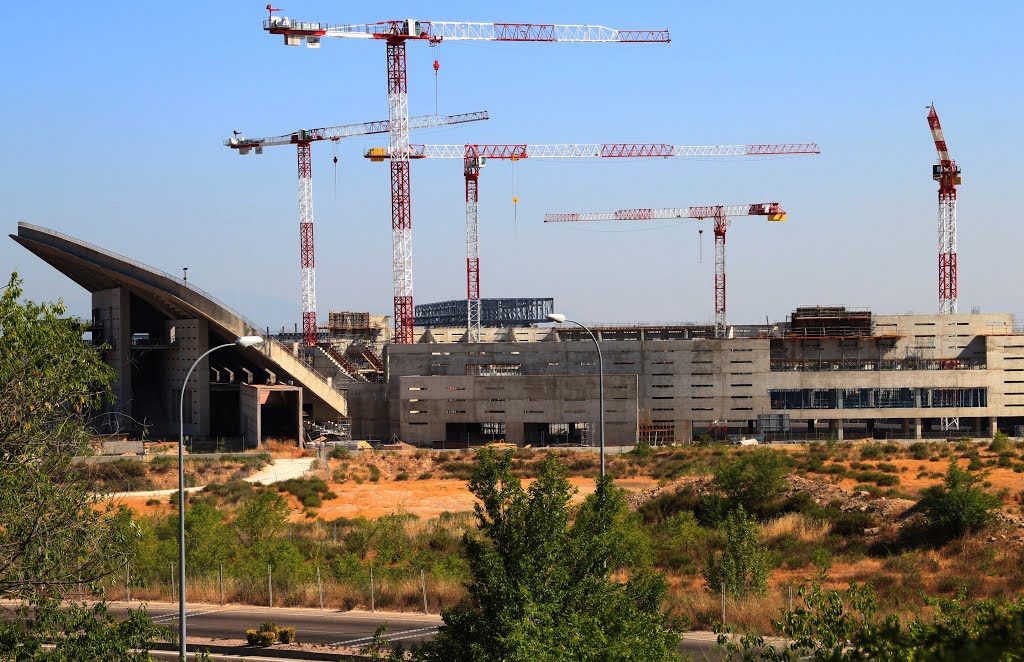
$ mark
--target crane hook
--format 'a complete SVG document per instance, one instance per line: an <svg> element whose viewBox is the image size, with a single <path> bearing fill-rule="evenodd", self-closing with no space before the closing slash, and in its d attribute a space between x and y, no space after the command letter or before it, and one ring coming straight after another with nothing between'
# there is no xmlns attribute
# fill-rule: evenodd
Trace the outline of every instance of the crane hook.
<svg viewBox="0 0 1024 662"><path fill-rule="evenodd" d="M699 236L699 260L701 264L702 262L702 242L703 228L699 228L698 230Z"/></svg>

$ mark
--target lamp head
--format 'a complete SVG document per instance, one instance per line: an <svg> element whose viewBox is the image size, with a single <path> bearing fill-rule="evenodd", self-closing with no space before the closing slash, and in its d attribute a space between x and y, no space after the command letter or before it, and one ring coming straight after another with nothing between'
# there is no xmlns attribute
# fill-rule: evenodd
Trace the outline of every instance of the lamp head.
<svg viewBox="0 0 1024 662"><path fill-rule="evenodd" d="M553 322L560 323L564 323L567 317L563 314L557 313L551 313L546 316L548 320Z"/></svg>
<svg viewBox="0 0 1024 662"><path fill-rule="evenodd" d="M242 336L235 339L235 344L242 347L250 347L256 345L262 344L265 340L260 336Z"/></svg>

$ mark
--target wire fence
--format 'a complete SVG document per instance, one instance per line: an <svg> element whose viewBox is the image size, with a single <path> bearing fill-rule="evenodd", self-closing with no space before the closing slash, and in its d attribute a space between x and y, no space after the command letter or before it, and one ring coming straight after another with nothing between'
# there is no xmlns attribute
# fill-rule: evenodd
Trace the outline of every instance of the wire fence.
<svg viewBox="0 0 1024 662"><path fill-rule="evenodd" d="M370 565L362 576L338 580L329 570L318 565L297 577L291 572L276 572L270 563L259 571L254 567L247 573L241 573L224 563L213 567L193 568L186 565L186 599L190 602L205 604L240 604L273 607L301 607L348 611L353 609L416 612L436 614L458 602L465 595L462 582L447 576L439 576L425 570L395 576L385 569ZM103 596L109 600L131 602L176 602L181 594L176 564L170 563L159 577L142 577L133 574L131 563L126 561L121 569L106 578L101 587ZM84 597L87 593L84 587L76 594Z"/></svg>

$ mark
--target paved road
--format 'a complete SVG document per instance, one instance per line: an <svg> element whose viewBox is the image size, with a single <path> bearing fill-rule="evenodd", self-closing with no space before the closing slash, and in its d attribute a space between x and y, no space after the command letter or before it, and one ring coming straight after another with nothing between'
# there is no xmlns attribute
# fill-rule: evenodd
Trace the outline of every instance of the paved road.
<svg viewBox="0 0 1024 662"><path fill-rule="evenodd" d="M294 626L300 641L308 643L342 645L360 647L367 644L378 626L384 623L388 624L387 638L392 641L402 641L405 645L429 639L441 622L440 616L408 613L321 610L300 608L274 608L237 605L213 605L195 604L190 606L188 613L188 636L228 639L244 639L244 630L257 627L264 621L271 620L278 626ZM692 656L694 660L720 660L715 634L704 632L693 632L686 635L680 646L681 651ZM147 611L155 622L173 629L177 627L177 604L152 602L147 604ZM121 615L127 607L138 608L141 603L110 602L110 612Z"/></svg>
<svg viewBox="0 0 1024 662"><path fill-rule="evenodd" d="M403 613L322 610L295 608L275 608L235 605L215 605L193 604L188 608L187 625L189 636L229 639L244 639L244 630L258 627L262 622L270 620L282 627L294 626L300 641L308 643L359 646L365 645L381 623L388 623L388 639L409 642L420 641L431 636L441 621L440 616ZM151 602L146 605L148 613L155 622L173 629L177 627L178 608L176 604ZM111 613L122 614L127 607L138 608L141 603L112 602L110 608Z"/></svg>

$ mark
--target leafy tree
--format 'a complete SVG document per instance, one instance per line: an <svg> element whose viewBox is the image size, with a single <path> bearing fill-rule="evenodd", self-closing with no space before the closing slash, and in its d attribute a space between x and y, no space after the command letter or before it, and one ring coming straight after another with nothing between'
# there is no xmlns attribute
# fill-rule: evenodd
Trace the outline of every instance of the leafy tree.
<svg viewBox="0 0 1024 662"><path fill-rule="evenodd" d="M489 448L478 453L478 465L469 484L479 502L475 507L479 534L466 533L463 540L471 575L466 602L443 612L444 623L435 637L416 657L429 660L677 660L678 635L668 627L659 609L667 587L663 578L644 567L644 552L637 553L640 531L637 519L627 511L622 491L613 487L610 479L598 480L596 493L585 500L572 518L569 504L573 492L556 458L546 459L534 483L526 490L512 472L512 453L498 455ZM629 577L622 583L611 576Z"/></svg>
<svg viewBox="0 0 1024 662"><path fill-rule="evenodd" d="M719 637L719 643L724 649L728 660L759 660L778 661L813 660L835 662L862 660L890 660L896 662L951 662L963 660L1020 660L1024 645L1024 601L1005 602L988 599L972 602L961 597L927 599L934 613L930 618L918 617L904 624L897 615L879 616L876 596L871 586L852 583L846 591L824 590L817 584L799 589L803 605L785 613L782 620L775 625L777 632L790 641L787 646L772 647L762 637L750 635L731 640L724 630Z"/></svg>
<svg viewBox="0 0 1024 662"><path fill-rule="evenodd" d="M725 497L727 511L741 505L748 513L764 513L783 496L785 488L786 467L781 453L766 449L761 449L751 453L744 453L732 460L721 464L715 469L713 484Z"/></svg>
<svg viewBox="0 0 1024 662"><path fill-rule="evenodd" d="M707 561L704 574L710 593L721 591L723 585L728 593L738 597L764 593L767 587L767 579L771 569L770 557L767 549L758 539L758 527L756 519L748 515L742 506L738 506L723 522L726 536L726 544L723 553Z"/></svg>
<svg viewBox="0 0 1024 662"><path fill-rule="evenodd" d="M57 600L47 599L20 608L13 618L0 620L0 658L7 660L45 660L49 662L78 662L82 660L102 660L112 662L147 662L152 659L149 652L157 640L175 641L175 634L166 628L154 625L143 609L129 611L127 617L120 620L109 614L104 602L89 606L80 604L61 605Z"/></svg>
<svg viewBox="0 0 1024 662"><path fill-rule="evenodd" d="M1001 504L997 496L985 492L983 488L976 486L983 478L959 468L955 460L951 460L942 485L930 487L923 491L919 504L927 520L942 537L958 537L970 531L975 531L990 523L993 517L992 511Z"/></svg>
<svg viewBox="0 0 1024 662"><path fill-rule="evenodd" d="M246 545L258 545L264 541L274 537L285 528L290 510L286 501L280 494L271 490L261 490L254 496L246 500L238 510L235 520L235 528L242 543Z"/></svg>
<svg viewBox="0 0 1024 662"><path fill-rule="evenodd" d="M994 453L1002 453L1011 450L1008 434L997 430L994 434L993 438L988 447L989 450Z"/></svg>
<svg viewBox="0 0 1024 662"><path fill-rule="evenodd" d="M0 598L23 598L46 594L59 596L78 584L95 582L122 564L134 533L128 513L103 505L101 499L77 473L71 458L86 449L91 436L90 416L109 401L109 387L114 375L96 350L82 342L80 329L74 320L64 319L64 305L21 301L21 282L14 273L0 298L0 524Z"/></svg>

